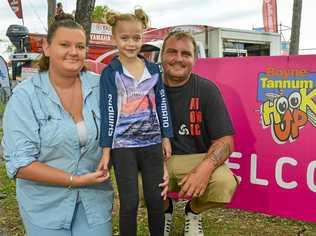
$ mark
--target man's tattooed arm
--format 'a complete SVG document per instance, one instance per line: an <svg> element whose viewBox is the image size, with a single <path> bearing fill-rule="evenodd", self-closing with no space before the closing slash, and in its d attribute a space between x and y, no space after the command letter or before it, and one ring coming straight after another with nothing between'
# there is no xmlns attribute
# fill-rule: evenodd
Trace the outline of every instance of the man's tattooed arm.
<svg viewBox="0 0 316 236"><path fill-rule="evenodd" d="M233 140L232 136L227 136L223 137L213 141L212 144L207 153L205 159L207 159L211 161L215 167L216 168L224 163L227 159L231 153L233 148Z"/></svg>

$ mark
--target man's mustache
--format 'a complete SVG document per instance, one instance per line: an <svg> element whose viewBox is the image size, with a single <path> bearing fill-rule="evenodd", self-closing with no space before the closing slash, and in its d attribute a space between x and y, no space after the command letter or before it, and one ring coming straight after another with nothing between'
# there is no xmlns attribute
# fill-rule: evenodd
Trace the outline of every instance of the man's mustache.
<svg viewBox="0 0 316 236"><path fill-rule="evenodd" d="M183 63L179 62L175 62L170 64L173 66L174 66L178 65L182 67L183 67L187 66Z"/></svg>

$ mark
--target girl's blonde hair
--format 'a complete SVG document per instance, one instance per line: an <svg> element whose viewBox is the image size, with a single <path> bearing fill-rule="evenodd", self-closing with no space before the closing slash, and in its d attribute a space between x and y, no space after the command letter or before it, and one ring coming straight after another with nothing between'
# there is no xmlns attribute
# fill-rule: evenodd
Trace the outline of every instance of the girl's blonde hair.
<svg viewBox="0 0 316 236"><path fill-rule="evenodd" d="M148 16L144 11L143 9L139 8L138 8L134 10L134 14L128 13L120 13L112 11L107 12L106 15L106 20L108 24L112 27L112 34L114 34L116 26L119 21L136 21L141 23L143 27L143 29L146 29L148 26L149 20Z"/></svg>

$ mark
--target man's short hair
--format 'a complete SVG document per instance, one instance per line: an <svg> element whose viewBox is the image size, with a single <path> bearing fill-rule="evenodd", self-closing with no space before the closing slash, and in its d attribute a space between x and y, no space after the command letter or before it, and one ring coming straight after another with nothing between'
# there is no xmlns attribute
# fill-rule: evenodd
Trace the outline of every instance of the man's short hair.
<svg viewBox="0 0 316 236"><path fill-rule="evenodd" d="M177 39L175 40L179 40L184 38L188 39L192 42L194 49L194 56L197 56L197 44L193 36L190 32L180 31L175 30L175 31L168 32L170 33L164 38L164 41L162 47L162 53L164 52L166 43L167 41L168 40L173 37Z"/></svg>

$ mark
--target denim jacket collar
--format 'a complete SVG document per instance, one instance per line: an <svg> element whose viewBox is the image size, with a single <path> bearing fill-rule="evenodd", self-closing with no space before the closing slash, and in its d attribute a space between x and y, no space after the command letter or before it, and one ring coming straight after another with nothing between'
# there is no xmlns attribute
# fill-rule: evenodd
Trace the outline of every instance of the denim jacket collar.
<svg viewBox="0 0 316 236"><path fill-rule="evenodd" d="M51 100L59 105L61 105L60 99L59 98L50 80L49 79L49 75L47 71L39 73L36 77L32 79L33 81L34 86L38 88L50 98ZM81 72L80 75L81 84L83 92L83 101L86 101L85 100L92 91L93 88L98 86L99 82L99 80L98 79L92 80L87 79L87 76L85 72Z"/></svg>

